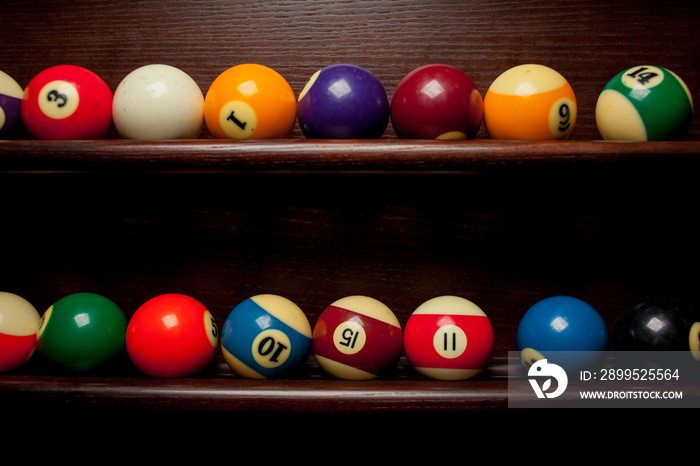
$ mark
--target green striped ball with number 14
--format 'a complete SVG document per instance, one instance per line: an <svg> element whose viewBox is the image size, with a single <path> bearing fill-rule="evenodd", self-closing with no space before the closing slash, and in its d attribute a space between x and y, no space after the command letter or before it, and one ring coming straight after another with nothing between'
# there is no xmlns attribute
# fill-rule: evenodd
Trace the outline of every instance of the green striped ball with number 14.
<svg viewBox="0 0 700 466"><path fill-rule="evenodd" d="M647 65L633 67L621 72L609 81L599 96L596 106L596 123L601 136L606 140L641 141L656 141L681 140L688 134L693 114L693 104L692 97L687 86L677 74L665 68Z"/></svg>

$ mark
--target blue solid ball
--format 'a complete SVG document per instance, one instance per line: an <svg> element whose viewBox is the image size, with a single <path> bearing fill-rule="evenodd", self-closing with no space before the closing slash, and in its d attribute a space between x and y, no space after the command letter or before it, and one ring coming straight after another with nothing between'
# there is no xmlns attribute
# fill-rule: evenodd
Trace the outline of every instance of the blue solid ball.
<svg viewBox="0 0 700 466"><path fill-rule="evenodd" d="M555 363L560 363L572 369L579 369L592 363L599 358L602 352L608 350L609 340L607 327L601 315L589 304L575 297L563 296L554 296L542 300L533 305L522 317L517 330L517 347L526 366L539 359L545 358Z"/></svg>
<svg viewBox="0 0 700 466"><path fill-rule="evenodd" d="M334 64L315 72L299 95L297 106L297 118L301 129L306 138L313 139L375 139L381 137L387 128L390 115L390 102L384 87L376 76L360 66L348 64Z"/></svg>
<svg viewBox="0 0 700 466"><path fill-rule="evenodd" d="M265 379L278 377L286 373L307 359L311 349L312 331L309 321L303 311L291 301L283 297L270 294L263 294L246 299L234 308L227 317L222 328L221 342L222 352L227 363L236 374L244 378Z"/></svg>

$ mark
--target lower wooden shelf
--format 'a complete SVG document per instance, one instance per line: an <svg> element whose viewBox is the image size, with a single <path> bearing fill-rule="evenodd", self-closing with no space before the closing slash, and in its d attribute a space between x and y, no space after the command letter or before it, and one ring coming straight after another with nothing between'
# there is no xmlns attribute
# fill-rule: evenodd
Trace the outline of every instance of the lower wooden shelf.
<svg viewBox="0 0 700 466"><path fill-rule="evenodd" d="M102 375L69 375L58 373L47 375L23 374L0 374L0 403L6 407L17 406L48 406L140 409L152 411L247 412L338 413L421 411L446 412L505 409L508 403L507 358L495 358L488 370L478 378L462 381L432 381L415 378L403 357L391 375L367 381L347 381L331 379L321 373L312 356L300 376L274 380L243 379L233 375L220 357L216 359L206 373L190 378L151 378L128 371L124 376Z"/></svg>
<svg viewBox="0 0 700 466"><path fill-rule="evenodd" d="M415 419L476 416L490 428L510 428L511 415L528 419L535 410L511 410L506 352L511 349L518 319L527 304L554 292L578 292L599 304L610 324L619 308L649 288L693 296L697 279L678 265L698 258L697 242L691 226L694 202L693 179L700 157L700 142L618 143L595 141L537 142L474 141L446 142L388 139L376 141L122 141L0 141L0 166L7 198L20 192L30 197L8 207L18 228L4 233L19 246L5 255L9 266L0 276L23 295L34 295L41 311L59 296L96 283L117 297L130 312L159 289L201 292L221 324L233 304L257 291L276 289L299 297L312 322L322 307L353 290L388 299L402 309L401 321L429 294L464 292L488 309L499 334L499 347L487 373L477 379L455 382L425 381L411 374L404 360L390 377L361 382L332 380L320 374L311 360L302 376L281 380L244 380L234 377L219 357L210 372L188 379L152 379L128 371L87 376L72 376L29 369L18 374L0 374L0 412L56 414L66 417L117 418L138 414L176 429L181 417L197 420L222 417L226 441L248 428L244 425L229 426L229 419L267 417L314 417L330 414L336 427L355 414L394 420L392 437L410 443ZM266 198L244 197L250 187L276 173L299 173L310 176L274 178L275 195ZM505 443L519 447L521 442L504 440L472 422L469 432L499 449ZM368 174L359 190L355 178L315 176L319 173ZM64 172L109 175L80 177L81 184L62 183ZM163 190L151 198L151 173L175 173L179 176L152 177ZM419 426L437 442L443 432L428 422ZM59 220L67 227L50 238L46 227ZM469 177L472 172L507 173L506 177ZM593 418L595 410L579 409L576 416ZM312 436L336 436L331 427ZM449 438L462 439L463 430L453 429ZM185 245L183 256L172 255L172 249ZM572 174L557 181L552 172ZM385 425L378 423L371 430L377 434ZM196 182L180 190L183 180ZM234 173L210 178L209 173ZM566 435L555 423L556 435ZM649 219L639 229L639 218Z"/></svg>

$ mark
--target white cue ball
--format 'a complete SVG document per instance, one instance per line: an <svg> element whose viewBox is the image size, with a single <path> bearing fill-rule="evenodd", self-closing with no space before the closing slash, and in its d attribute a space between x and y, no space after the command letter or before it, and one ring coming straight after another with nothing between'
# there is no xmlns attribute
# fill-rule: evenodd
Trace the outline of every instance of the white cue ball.
<svg viewBox="0 0 700 466"><path fill-rule="evenodd" d="M199 136L203 123L203 109L204 99L203 94L197 83L187 74L181 70L172 66L163 64L151 64L135 69L124 78L116 89L113 102L113 118L116 129L123 138L143 140L180 139L193 139Z"/></svg>

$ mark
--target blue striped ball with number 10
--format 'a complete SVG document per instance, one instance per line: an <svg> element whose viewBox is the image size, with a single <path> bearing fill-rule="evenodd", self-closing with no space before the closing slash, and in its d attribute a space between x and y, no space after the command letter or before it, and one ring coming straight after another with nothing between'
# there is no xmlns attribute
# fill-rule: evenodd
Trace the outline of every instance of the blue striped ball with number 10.
<svg viewBox="0 0 700 466"><path fill-rule="evenodd" d="M271 294L260 294L247 299L235 307L228 316L223 325L221 339L222 352L227 363L236 375L250 379L267 379L281 377L305 361L310 353L312 332L310 324L304 312L295 304L287 298Z"/></svg>

